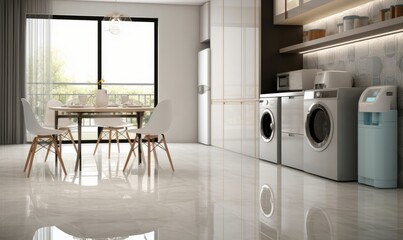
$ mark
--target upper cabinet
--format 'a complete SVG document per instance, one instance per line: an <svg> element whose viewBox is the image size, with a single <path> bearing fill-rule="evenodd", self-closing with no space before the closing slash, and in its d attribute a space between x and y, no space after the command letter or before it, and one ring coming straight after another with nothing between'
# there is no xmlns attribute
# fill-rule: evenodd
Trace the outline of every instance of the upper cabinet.
<svg viewBox="0 0 403 240"><path fill-rule="evenodd" d="M200 42L209 42L210 40L210 4L211 3L207 2L205 4L200 7Z"/></svg>
<svg viewBox="0 0 403 240"><path fill-rule="evenodd" d="M340 33L309 41L281 48L279 50L280 53L300 53L302 54L310 52L352 43L393 34L403 31L403 17L399 17L385 21L379 22Z"/></svg>
<svg viewBox="0 0 403 240"><path fill-rule="evenodd" d="M334 14L342 11L363 4L372 0L274 0L274 24L291 25L304 25L317 20Z"/></svg>

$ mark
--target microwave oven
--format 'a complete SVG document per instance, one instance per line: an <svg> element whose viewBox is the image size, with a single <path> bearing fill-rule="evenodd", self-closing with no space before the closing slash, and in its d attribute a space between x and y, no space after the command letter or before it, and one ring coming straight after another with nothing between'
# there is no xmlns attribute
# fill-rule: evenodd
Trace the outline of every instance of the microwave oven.
<svg viewBox="0 0 403 240"><path fill-rule="evenodd" d="M299 70L282 73L277 74L277 91L281 92L286 91L301 91L303 90L314 89L314 85L315 77L317 72L322 71L321 69L303 69Z"/></svg>

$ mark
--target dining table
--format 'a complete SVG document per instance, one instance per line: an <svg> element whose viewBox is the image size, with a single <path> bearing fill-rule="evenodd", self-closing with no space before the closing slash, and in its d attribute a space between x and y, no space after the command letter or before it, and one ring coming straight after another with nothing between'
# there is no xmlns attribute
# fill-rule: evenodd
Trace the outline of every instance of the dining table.
<svg viewBox="0 0 403 240"><path fill-rule="evenodd" d="M84 118L136 118L138 128L141 128L144 118L144 113L148 111L152 111L154 107L139 106L131 105L114 105L110 106L102 107L79 105L68 105L64 106L50 107L49 109L55 111L55 129L58 129L58 123L59 119L64 118L77 118L77 132L78 136L77 143L77 156L76 161L75 170L76 172L78 167L81 172L82 166L82 143L81 145L82 138L82 123ZM141 162L141 149L139 146L138 151L139 162Z"/></svg>

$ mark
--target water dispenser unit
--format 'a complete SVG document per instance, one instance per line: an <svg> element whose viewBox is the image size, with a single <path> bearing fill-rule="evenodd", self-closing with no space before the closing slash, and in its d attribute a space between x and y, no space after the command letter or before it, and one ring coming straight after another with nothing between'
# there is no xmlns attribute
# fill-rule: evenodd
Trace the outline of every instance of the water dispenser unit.
<svg viewBox="0 0 403 240"><path fill-rule="evenodd" d="M374 86L366 89L362 94L359 101L358 116L358 182L364 184L373 186L379 188L397 188L397 160L398 156L397 147L397 134L398 130L397 125L397 86Z"/></svg>

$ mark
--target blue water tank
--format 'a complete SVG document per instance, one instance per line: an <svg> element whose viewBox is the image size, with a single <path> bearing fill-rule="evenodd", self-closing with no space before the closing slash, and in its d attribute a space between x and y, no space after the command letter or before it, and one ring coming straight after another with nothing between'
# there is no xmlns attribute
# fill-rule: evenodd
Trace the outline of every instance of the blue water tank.
<svg viewBox="0 0 403 240"><path fill-rule="evenodd" d="M359 102L358 125L358 182L364 184L380 188L396 188L398 182L397 175L398 171L397 164L398 154L397 143L398 133L397 123L398 115L396 107L396 86L378 86L367 88L362 94Z"/></svg>

